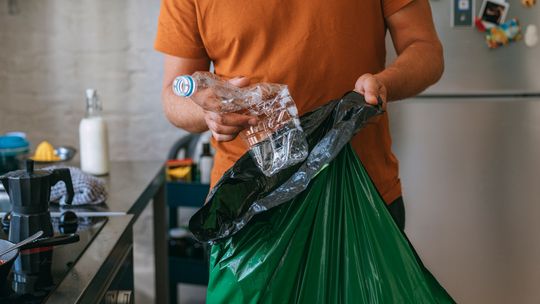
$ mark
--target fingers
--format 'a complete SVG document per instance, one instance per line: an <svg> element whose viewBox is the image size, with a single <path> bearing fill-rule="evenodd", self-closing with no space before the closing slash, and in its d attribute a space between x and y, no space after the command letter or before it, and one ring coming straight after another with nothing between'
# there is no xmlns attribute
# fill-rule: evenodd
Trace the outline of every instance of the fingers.
<svg viewBox="0 0 540 304"><path fill-rule="evenodd" d="M227 135L219 134L213 131L212 132L212 136L219 142L226 142L234 140L236 138L237 134L233 135Z"/></svg>
<svg viewBox="0 0 540 304"><path fill-rule="evenodd" d="M221 100L219 100L213 91L208 89L206 89L198 92L197 93L190 97L193 102L200 106L203 110L215 112L219 112L221 109Z"/></svg>
<svg viewBox="0 0 540 304"><path fill-rule="evenodd" d="M367 102L371 104L377 104L377 98L379 94L381 88L381 84L373 78L368 78L364 83L363 87L364 91L364 95Z"/></svg>
<svg viewBox="0 0 540 304"><path fill-rule="evenodd" d="M202 90L192 96L192 100L202 108L205 110L205 120L214 137L218 141L230 141L236 138L239 132L247 128L258 124L258 119L252 116L235 113L219 113L221 109L221 100L217 97L212 89ZM227 81L231 84L238 87L247 87L250 83L250 79L246 77L236 77Z"/></svg>
<svg viewBox="0 0 540 304"><path fill-rule="evenodd" d="M249 85L250 83L250 79L246 77L237 77L230 79L228 82L238 87L245 87Z"/></svg>
<svg viewBox="0 0 540 304"><path fill-rule="evenodd" d="M247 127L257 125L258 121L256 117L237 113L225 113L221 114L215 113L210 114L215 122L221 125L232 126L237 126L245 128Z"/></svg>
<svg viewBox="0 0 540 304"><path fill-rule="evenodd" d="M215 139L219 141L228 141L232 140L243 130L258 123L258 121L256 117L235 113L223 113L223 114L212 112L205 112L205 119L207 124L209 128L212 132Z"/></svg>
<svg viewBox="0 0 540 304"><path fill-rule="evenodd" d="M363 94L365 99L367 103L375 105L378 104L378 97L380 97L385 104L387 95L386 88L374 75L370 74L363 74L357 81L355 85L355 89L358 93Z"/></svg>
<svg viewBox="0 0 540 304"><path fill-rule="evenodd" d="M207 112L208 119L218 125L230 127L235 127L244 128L256 125L258 122L257 118L253 116L246 115L235 113L223 113Z"/></svg>
<svg viewBox="0 0 540 304"><path fill-rule="evenodd" d="M221 125L215 122L216 121L209 120L207 123L209 129L217 134L228 135L232 135L236 136L238 133L244 129L243 127L235 126L229 126Z"/></svg>
<svg viewBox="0 0 540 304"><path fill-rule="evenodd" d="M192 96L190 98L198 105L205 110L215 112L220 112L221 108L221 101L216 95L213 89L205 89L197 92ZM238 87L244 87L250 85L250 79L246 77L236 77L229 80L228 82Z"/></svg>

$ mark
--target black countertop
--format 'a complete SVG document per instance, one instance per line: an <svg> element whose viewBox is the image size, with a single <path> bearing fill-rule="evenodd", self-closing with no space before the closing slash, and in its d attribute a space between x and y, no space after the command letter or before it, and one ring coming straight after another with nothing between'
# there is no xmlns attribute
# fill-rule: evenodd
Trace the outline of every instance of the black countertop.
<svg viewBox="0 0 540 304"><path fill-rule="evenodd" d="M66 209L74 210L79 216L108 216L108 220L63 280L48 298L46 303L78 303L91 302L98 295L103 293L108 279L117 272L121 262L122 254L132 248L132 225L144 209L162 187L164 182L163 169L163 162L157 161L125 161L123 162L111 162L110 174L103 178L106 182L108 193L108 198L105 204L94 206L65 208L52 205L51 210L54 215ZM4 191L0 191L0 216L4 215L10 208L8 198Z"/></svg>

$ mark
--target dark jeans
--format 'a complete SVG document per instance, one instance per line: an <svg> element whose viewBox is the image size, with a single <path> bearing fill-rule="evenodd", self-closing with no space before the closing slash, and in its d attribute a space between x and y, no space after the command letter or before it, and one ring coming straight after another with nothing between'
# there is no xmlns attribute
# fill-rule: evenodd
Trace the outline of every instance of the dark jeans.
<svg viewBox="0 0 540 304"><path fill-rule="evenodd" d="M405 227L405 212L403 199L404 198L400 197L398 199L394 200L391 204L387 205L386 206L392 217L399 228L403 231Z"/></svg>

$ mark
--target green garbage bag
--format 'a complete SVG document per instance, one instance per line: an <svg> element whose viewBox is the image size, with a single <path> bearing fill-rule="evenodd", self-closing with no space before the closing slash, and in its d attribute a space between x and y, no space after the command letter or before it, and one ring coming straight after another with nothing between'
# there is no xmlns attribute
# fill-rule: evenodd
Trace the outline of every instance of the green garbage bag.
<svg viewBox="0 0 540 304"><path fill-rule="evenodd" d="M307 135L311 153L303 163L283 171L272 177L261 175L247 153L223 177L209 195L207 204L190 219L190 227L196 238L213 243L210 259L210 276L207 294L207 303L455 303L422 264L407 239L395 224L358 158L348 143L354 133L372 117L381 113L381 109L367 105L359 94L349 93L342 98L302 117L302 124Z"/></svg>

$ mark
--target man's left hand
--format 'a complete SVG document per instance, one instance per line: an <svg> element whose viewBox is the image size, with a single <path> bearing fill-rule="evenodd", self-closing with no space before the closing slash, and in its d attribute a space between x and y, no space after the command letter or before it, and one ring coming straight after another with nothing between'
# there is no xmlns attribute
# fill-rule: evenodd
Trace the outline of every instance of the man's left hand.
<svg viewBox="0 0 540 304"><path fill-rule="evenodd" d="M383 104L383 108L387 107L386 106L387 96L387 89L385 85L375 76L371 74L363 74L356 82L354 91L364 95L366 102L375 106L378 102L378 97L382 98Z"/></svg>

